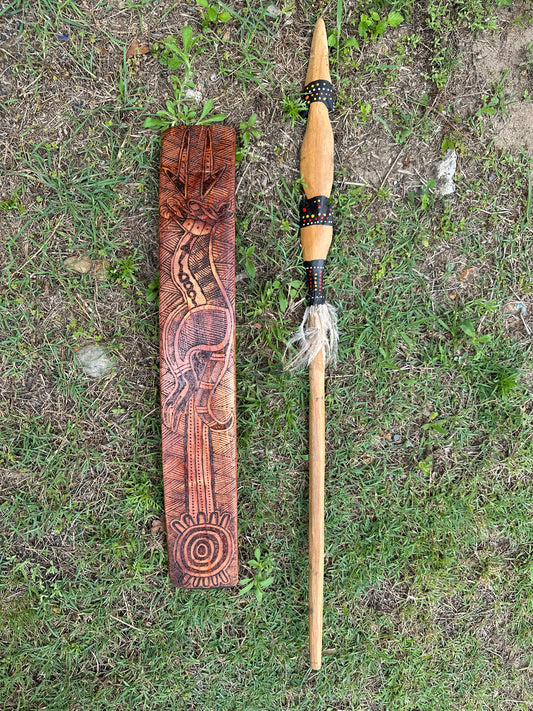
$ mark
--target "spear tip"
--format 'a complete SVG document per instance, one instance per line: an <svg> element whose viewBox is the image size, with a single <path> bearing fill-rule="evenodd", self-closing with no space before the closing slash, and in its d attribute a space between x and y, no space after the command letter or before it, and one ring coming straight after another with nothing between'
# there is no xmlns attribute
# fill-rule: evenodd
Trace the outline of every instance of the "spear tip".
<svg viewBox="0 0 533 711"><path fill-rule="evenodd" d="M308 84L313 81L320 79L331 81L329 66L329 52L326 28L324 21L320 16L315 26L311 47L308 68L305 83Z"/></svg>

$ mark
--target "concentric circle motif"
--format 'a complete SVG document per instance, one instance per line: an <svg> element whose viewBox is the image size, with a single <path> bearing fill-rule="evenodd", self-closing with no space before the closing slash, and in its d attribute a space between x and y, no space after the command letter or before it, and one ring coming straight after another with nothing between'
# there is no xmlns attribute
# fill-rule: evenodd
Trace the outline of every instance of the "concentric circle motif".
<svg viewBox="0 0 533 711"><path fill-rule="evenodd" d="M202 520L193 521L192 517L188 516L171 526L178 535L174 543L175 559L183 577L194 586L205 586L208 580L217 579L219 583L224 583L226 576L222 573L234 556L234 542L231 530L226 527L229 522L229 516L225 515L219 523L218 515L212 514L209 521L200 514ZM218 575L222 574L219 580Z"/></svg>

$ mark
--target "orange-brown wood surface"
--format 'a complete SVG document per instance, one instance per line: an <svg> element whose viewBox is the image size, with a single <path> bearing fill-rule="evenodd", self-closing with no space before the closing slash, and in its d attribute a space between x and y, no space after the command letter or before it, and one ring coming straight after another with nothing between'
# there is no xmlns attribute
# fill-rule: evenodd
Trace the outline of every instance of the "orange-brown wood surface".
<svg viewBox="0 0 533 711"><path fill-rule="evenodd" d="M162 138L159 211L160 265L160 287L159 298L163 474L170 577L175 585L185 588L209 588L235 585L238 581L236 493L235 321L234 316L235 279L235 131L225 126L179 126L166 130Z"/></svg>
<svg viewBox="0 0 533 711"><path fill-rule="evenodd" d="M332 188L334 169L334 140L328 110L323 103L315 102L310 105L306 128L300 152L300 171L306 197L311 198L321 194L329 198ZM318 79L330 81L329 60L327 34L324 22L321 18L317 21L313 36L307 73L305 81L306 85ZM312 225L301 229L300 236L304 261L326 259L332 241L333 229L330 225Z"/></svg>
<svg viewBox="0 0 533 711"><path fill-rule="evenodd" d="M310 385L309 410L309 644L311 669L321 669L322 659L324 549L325 436L325 389L324 356L321 350L310 365L309 371ZM322 102L314 102L310 105L305 135L301 146L300 167L305 193L308 198L320 195L329 197L332 190L334 150L333 134L328 111ZM312 41L306 84L319 80L330 80L327 34L324 22L320 17L316 24ZM300 235L304 260L326 259L332 239L333 229L331 225L315 225L301 228Z"/></svg>
<svg viewBox="0 0 533 711"><path fill-rule="evenodd" d="M325 466L325 375L323 353L321 351L309 366L310 391L309 396L309 644L311 669L321 669L322 659L323 603L325 534L324 528Z"/></svg>

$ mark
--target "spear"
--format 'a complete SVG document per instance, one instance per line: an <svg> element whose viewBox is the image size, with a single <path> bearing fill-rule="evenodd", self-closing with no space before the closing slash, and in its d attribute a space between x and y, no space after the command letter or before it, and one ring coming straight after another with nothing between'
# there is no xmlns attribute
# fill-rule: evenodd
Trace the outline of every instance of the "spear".
<svg viewBox="0 0 533 711"><path fill-rule="evenodd" d="M314 30L303 96L308 109L307 125L301 148L300 169L305 194L300 207L300 236L309 289L308 303L301 326L288 344L297 344L299 350L289 363L294 369L309 366L310 393L309 398L309 636L310 664L313 669L320 669L322 652L322 626L324 559L325 416L324 390L325 386L325 368L336 359L338 334L336 311L325 299L323 291L323 272L333 233L333 212L329 200L333 179L333 133L328 114L334 106L329 64L326 27L323 20L319 18Z"/></svg>

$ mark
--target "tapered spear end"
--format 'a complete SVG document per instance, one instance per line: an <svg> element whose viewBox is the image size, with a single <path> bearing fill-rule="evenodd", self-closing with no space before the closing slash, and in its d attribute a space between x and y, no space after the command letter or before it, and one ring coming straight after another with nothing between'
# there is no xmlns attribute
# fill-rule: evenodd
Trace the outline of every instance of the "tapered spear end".
<svg viewBox="0 0 533 711"><path fill-rule="evenodd" d="M306 85L313 81L321 79L331 81L329 66L329 59L327 35L325 24L322 18L319 18L315 26L313 36L307 73L305 83Z"/></svg>

